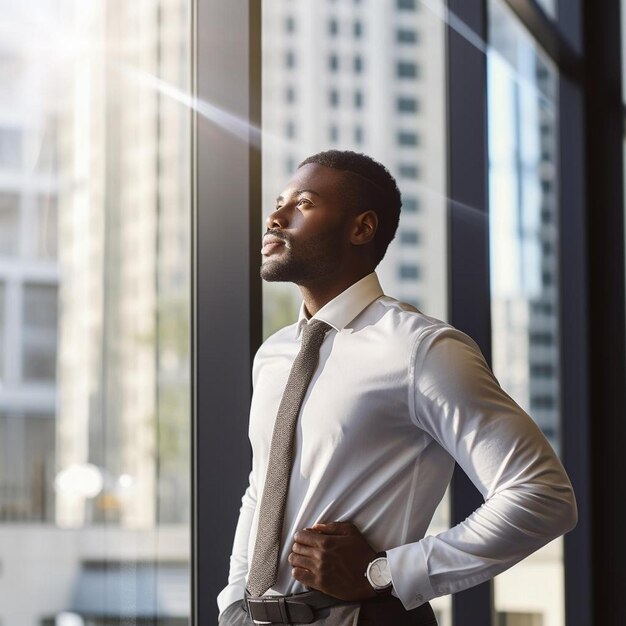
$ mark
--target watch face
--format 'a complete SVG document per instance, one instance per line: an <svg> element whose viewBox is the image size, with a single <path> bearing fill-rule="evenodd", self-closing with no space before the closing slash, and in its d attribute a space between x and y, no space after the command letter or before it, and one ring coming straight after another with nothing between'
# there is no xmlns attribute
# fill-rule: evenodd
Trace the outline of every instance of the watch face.
<svg viewBox="0 0 626 626"><path fill-rule="evenodd" d="M387 587L392 581L387 559L385 557L381 557L372 562L368 570L370 582L374 587L378 589Z"/></svg>

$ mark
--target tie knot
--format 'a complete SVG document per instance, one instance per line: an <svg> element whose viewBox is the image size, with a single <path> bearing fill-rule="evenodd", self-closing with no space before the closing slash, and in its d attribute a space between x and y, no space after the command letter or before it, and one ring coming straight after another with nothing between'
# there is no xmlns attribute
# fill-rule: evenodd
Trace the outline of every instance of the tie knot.
<svg viewBox="0 0 626 626"><path fill-rule="evenodd" d="M313 318L303 327L303 342L308 342L315 339L322 340L326 332L332 328L329 324L319 319Z"/></svg>

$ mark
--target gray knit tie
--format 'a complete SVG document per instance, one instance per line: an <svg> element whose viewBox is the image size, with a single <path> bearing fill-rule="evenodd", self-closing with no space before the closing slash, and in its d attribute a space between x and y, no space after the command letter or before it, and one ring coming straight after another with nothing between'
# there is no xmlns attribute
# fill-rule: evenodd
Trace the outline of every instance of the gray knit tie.
<svg viewBox="0 0 626 626"><path fill-rule="evenodd" d="M292 366L275 421L270 451L264 490L260 508L258 528L252 562L247 585L250 595L256 597L263 595L276 582L284 513L293 459L293 442L297 420L303 399L319 360L319 350L326 332L332 327L320 320L314 318L303 328L301 348Z"/></svg>

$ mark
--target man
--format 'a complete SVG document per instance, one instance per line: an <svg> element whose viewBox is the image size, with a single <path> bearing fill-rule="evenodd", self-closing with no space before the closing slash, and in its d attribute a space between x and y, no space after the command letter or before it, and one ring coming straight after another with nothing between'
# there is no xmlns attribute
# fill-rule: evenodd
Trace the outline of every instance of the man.
<svg viewBox="0 0 626 626"><path fill-rule="evenodd" d="M430 625L437 624L428 600L468 588L492 578L575 525L577 513L571 485L561 464L535 423L500 387L474 341L460 331L382 293L375 271L397 229L401 199L394 179L381 164L354 152L326 151L305 159L278 198L263 239L261 277L269 281L291 281L299 286L303 299L298 322L267 338L255 356L249 432L253 450L252 469L236 529L228 584L219 595L220 625L270 623ZM423 536L451 478L456 460L486 500L467 520L435 536Z"/></svg>

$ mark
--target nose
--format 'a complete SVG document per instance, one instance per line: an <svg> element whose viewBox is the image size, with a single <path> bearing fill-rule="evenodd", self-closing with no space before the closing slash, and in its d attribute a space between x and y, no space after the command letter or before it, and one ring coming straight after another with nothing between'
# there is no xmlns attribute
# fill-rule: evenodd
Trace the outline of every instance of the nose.
<svg viewBox="0 0 626 626"><path fill-rule="evenodd" d="M266 220L266 228L269 230L276 228L285 228L288 224L288 217L284 207L280 207L282 208L277 209L270 213Z"/></svg>

